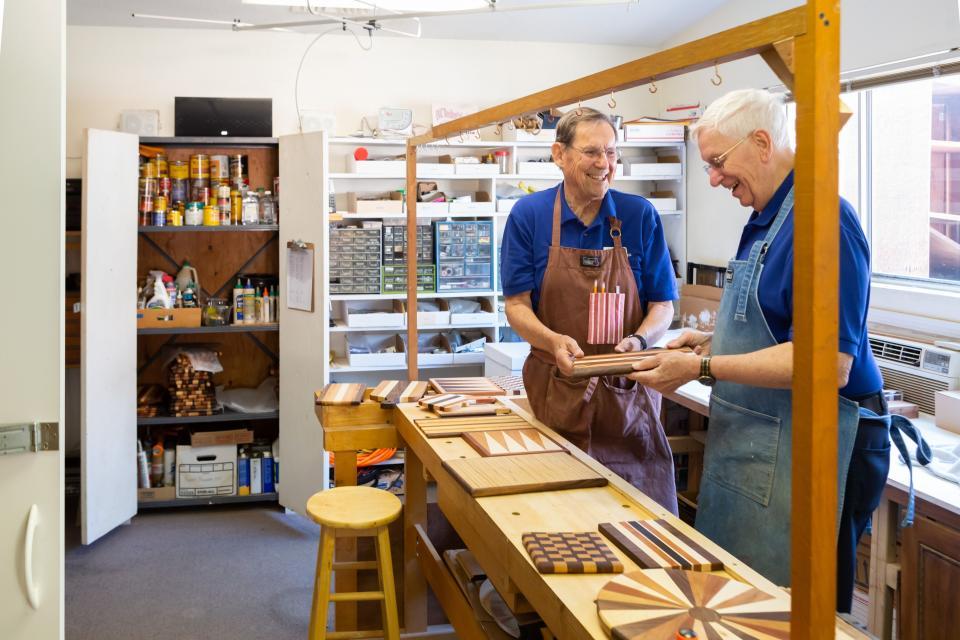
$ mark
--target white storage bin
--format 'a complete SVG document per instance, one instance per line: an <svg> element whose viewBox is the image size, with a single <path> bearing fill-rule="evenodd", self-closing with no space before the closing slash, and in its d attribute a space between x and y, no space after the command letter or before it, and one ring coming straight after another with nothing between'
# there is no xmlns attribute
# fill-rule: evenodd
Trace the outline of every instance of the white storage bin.
<svg viewBox="0 0 960 640"><path fill-rule="evenodd" d="M403 214L403 200L368 200L360 198L364 194L358 194L354 192L347 192L347 208L348 212L356 213L371 214Z"/></svg>
<svg viewBox="0 0 960 640"><path fill-rule="evenodd" d="M418 328L426 326L448 326L450 323L450 314L449 307L446 300L442 299L436 300L423 300L419 302L434 302L438 304L439 311L417 311L417 322ZM394 300L394 309L401 313L406 319L406 305L405 301L399 300Z"/></svg>
<svg viewBox="0 0 960 640"><path fill-rule="evenodd" d="M417 163L417 176L419 177L451 176L455 174L454 164L429 163Z"/></svg>
<svg viewBox="0 0 960 640"><path fill-rule="evenodd" d="M648 201L656 208L658 212L666 212L675 211L677 208L676 198L647 198Z"/></svg>
<svg viewBox="0 0 960 640"><path fill-rule="evenodd" d="M490 177L499 175L499 164L454 164L454 171L456 175L465 176L477 176Z"/></svg>
<svg viewBox="0 0 960 640"><path fill-rule="evenodd" d="M485 361L484 376L517 376L522 375L523 364L529 355L530 347L529 343L523 342L507 342L503 343L488 343L485 347Z"/></svg>
<svg viewBox="0 0 960 640"><path fill-rule="evenodd" d="M353 173L364 175L379 175L393 177L405 177L406 173L406 162L403 160L391 160L387 161L369 160L357 161L352 154L347 156L347 171Z"/></svg>
<svg viewBox="0 0 960 640"><path fill-rule="evenodd" d="M491 202L450 202L449 211L450 214L466 214L487 215L495 213L495 203Z"/></svg>
<svg viewBox="0 0 960 640"><path fill-rule="evenodd" d="M562 178L562 172L560 168L552 162L526 162L522 161L517 163L518 165L517 172L521 175L534 175L548 177L553 177Z"/></svg>
<svg viewBox="0 0 960 640"><path fill-rule="evenodd" d="M383 327L386 328L402 328L404 325L404 314L391 308L376 309L364 308L354 305L346 304L346 322L348 327L355 328Z"/></svg>
<svg viewBox="0 0 960 640"><path fill-rule="evenodd" d="M518 199L513 199L503 198L498 200L496 209L498 213L509 213Z"/></svg>
<svg viewBox="0 0 960 640"><path fill-rule="evenodd" d="M456 326L462 326L472 324L484 324L493 323L496 316L494 310L491 300L487 298L480 298L472 301L480 303L480 310L472 313L464 313L451 311L450 316L450 324ZM452 304L455 299L450 301Z"/></svg>
<svg viewBox="0 0 960 640"><path fill-rule="evenodd" d="M535 141L552 142L556 140L556 129L541 129L536 135L532 130L519 129L504 125L501 129L501 139L505 141Z"/></svg>
<svg viewBox="0 0 960 640"><path fill-rule="evenodd" d="M441 215L449 213L449 202L417 202L416 205L417 215Z"/></svg>
<svg viewBox="0 0 960 640"><path fill-rule="evenodd" d="M652 123L650 124L625 124L623 128L625 141L659 141L680 142L684 140L685 133L685 129L684 125L665 123Z"/></svg>
<svg viewBox="0 0 960 640"><path fill-rule="evenodd" d="M419 365L453 365L453 355L446 337L438 333L420 333L418 336L418 348L417 361ZM444 353L432 353L434 348L445 349ZM406 337L405 334L402 338L405 346L406 344Z"/></svg>
<svg viewBox="0 0 960 640"><path fill-rule="evenodd" d="M176 498L192 498L214 496L236 496L236 472L237 446L234 444L198 447L182 445L176 446Z"/></svg>
<svg viewBox="0 0 960 640"><path fill-rule="evenodd" d="M384 335L380 334L347 334L346 341L348 363L352 366L376 367L401 366L405 363L405 355L400 337L395 334ZM351 345L361 345L370 349L371 353L350 353ZM391 347L396 350L392 353L384 353L383 350Z"/></svg>
<svg viewBox="0 0 960 640"><path fill-rule="evenodd" d="M639 177L654 176L658 177L663 176L679 177L682 171L680 163L631 163L628 170L630 176Z"/></svg>

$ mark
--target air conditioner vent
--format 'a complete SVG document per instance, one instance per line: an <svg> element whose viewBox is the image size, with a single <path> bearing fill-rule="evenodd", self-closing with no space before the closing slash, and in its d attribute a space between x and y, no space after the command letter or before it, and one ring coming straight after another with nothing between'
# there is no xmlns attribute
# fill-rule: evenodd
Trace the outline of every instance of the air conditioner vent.
<svg viewBox="0 0 960 640"><path fill-rule="evenodd" d="M870 336L869 341L872 352L875 358L896 362L909 366L919 368L921 365L921 348L892 341L871 337Z"/></svg>

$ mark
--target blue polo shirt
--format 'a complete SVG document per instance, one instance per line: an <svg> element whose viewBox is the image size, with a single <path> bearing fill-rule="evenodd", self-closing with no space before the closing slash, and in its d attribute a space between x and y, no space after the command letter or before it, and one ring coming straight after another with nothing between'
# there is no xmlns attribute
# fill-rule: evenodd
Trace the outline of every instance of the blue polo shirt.
<svg viewBox="0 0 960 640"><path fill-rule="evenodd" d="M839 350L854 357L847 386L840 390L841 395L855 399L880 391L882 387L882 378L868 343L867 320L870 292L870 250L855 210L849 202L840 197L839 312ZM774 241L768 248L758 288L758 298L766 323L778 343L792 341L794 229L792 209ZM794 175L791 171L762 212L752 213L743 231L737 254L737 260L746 260L754 243L764 239L794 181Z"/></svg>
<svg viewBox="0 0 960 640"><path fill-rule="evenodd" d="M677 298L676 281L660 218L652 204L642 197L609 189L602 202L597 216L588 228L575 215L561 194L561 245L565 247L596 250L613 246L608 216L621 218L621 242L629 254L629 262L636 281L641 303L673 300ZM558 189L562 188L562 184L524 197L515 203L507 220L501 250L501 276L504 294L510 296L530 291L533 308L537 310L552 237L553 206Z"/></svg>

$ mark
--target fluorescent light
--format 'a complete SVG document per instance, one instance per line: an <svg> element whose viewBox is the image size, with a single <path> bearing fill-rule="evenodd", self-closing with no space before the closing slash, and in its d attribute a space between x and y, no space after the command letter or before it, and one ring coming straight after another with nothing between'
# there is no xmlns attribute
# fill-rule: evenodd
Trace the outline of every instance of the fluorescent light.
<svg viewBox="0 0 960 640"><path fill-rule="evenodd" d="M441 4L434 0L309 0L309 7L317 11L333 9L343 9L371 11L375 8L395 12L405 12L428 11L432 12L443 11L453 12L467 10L485 8L489 6L488 0L444 0ZM242 0L242 4L262 5L307 8L308 0Z"/></svg>

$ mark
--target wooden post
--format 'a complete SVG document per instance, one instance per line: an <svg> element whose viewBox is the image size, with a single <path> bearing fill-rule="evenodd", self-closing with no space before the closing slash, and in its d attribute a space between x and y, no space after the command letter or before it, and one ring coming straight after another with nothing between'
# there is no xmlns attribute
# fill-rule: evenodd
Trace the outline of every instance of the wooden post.
<svg viewBox="0 0 960 640"><path fill-rule="evenodd" d="M795 171L794 248L794 362L792 400L792 505L791 638L831 638L835 637L837 468L837 403L839 205L838 194L839 68L839 2L832 0L808 0L806 7L806 33L795 39L796 68L795 91L797 102L797 150Z"/></svg>
<svg viewBox="0 0 960 640"><path fill-rule="evenodd" d="M407 294L406 298L407 324L407 360L408 380L413 381L418 379L417 285L417 230L416 217L417 185L417 173L416 169L417 159L416 145L408 142L406 156L406 191L407 223L406 227L407 243Z"/></svg>

